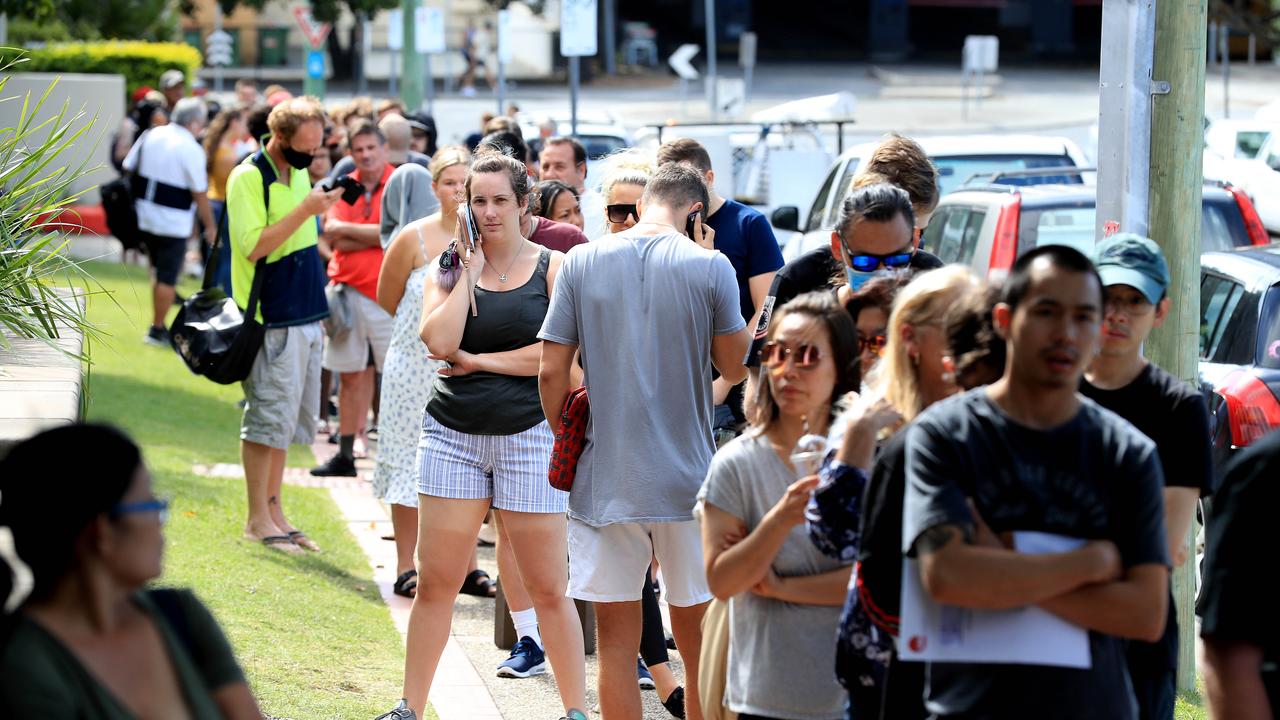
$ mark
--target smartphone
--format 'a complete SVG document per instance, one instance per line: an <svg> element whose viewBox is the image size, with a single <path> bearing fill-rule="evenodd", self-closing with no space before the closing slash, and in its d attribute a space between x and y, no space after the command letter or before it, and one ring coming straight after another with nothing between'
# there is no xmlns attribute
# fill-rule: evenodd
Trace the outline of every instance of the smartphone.
<svg viewBox="0 0 1280 720"><path fill-rule="evenodd" d="M687 218L685 233L690 239L695 239L695 225L702 223L702 211L698 210L688 215Z"/></svg>
<svg viewBox="0 0 1280 720"><path fill-rule="evenodd" d="M462 203L457 209L458 219L462 224L463 232L463 241L470 250L474 249L481 236L472 211L467 203Z"/></svg>
<svg viewBox="0 0 1280 720"><path fill-rule="evenodd" d="M343 192L341 198L347 205L352 205L363 195L364 191L363 185L357 180L349 175L343 175L331 181L327 187L327 190L342 188Z"/></svg>

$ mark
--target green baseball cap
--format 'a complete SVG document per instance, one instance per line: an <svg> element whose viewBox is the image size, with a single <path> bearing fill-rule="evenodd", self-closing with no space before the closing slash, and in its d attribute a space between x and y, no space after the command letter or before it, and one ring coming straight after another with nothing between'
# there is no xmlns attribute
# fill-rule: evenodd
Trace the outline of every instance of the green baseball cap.
<svg viewBox="0 0 1280 720"><path fill-rule="evenodd" d="M1129 285L1139 290L1152 304L1156 304L1164 297L1171 279L1167 262L1159 246L1151 239L1132 233L1122 233L1103 239L1096 248L1093 259L1104 287L1115 285Z"/></svg>

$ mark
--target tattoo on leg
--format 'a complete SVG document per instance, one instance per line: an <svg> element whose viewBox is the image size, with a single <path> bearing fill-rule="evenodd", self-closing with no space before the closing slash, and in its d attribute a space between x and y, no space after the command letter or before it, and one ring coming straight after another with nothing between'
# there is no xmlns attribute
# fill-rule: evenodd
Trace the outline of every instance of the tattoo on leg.
<svg viewBox="0 0 1280 720"><path fill-rule="evenodd" d="M268 501L269 505L274 505L278 504L278 501L277 496L270 496Z"/></svg>

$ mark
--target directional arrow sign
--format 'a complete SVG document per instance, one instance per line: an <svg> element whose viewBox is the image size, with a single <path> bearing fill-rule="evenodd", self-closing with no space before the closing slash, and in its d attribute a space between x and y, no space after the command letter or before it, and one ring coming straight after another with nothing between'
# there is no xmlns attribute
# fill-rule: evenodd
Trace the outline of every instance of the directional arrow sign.
<svg viewBox="0 0 1280 720"><path fill-rule="evenodd" d="M695 80L700 76L698 71L690 64L690 60L700 51L700 46L693 44L683 44L668 58L668 65L684 80Z"/></svg>
<svg viewBox="0 0 1280 720"><path fill-rule="evenodd" d="M224 31L218 30L209 34L206 38L206 45L205 60L209 66L227 66L232 64L232 44L233 40L230 34Z"/></svg>

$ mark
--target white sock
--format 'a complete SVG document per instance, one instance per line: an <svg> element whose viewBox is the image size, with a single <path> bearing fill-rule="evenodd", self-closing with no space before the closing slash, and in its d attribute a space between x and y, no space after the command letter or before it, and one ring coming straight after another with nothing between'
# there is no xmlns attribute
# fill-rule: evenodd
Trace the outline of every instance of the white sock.
<svg viewBox="0 0 1280 720"><path fill-rule="evenodd" d="M517 638L530 637L537 643L539 647L542 647L542 640L538 628L538 622L535 609L531 608L521 611L510 611Z"/></svg>

